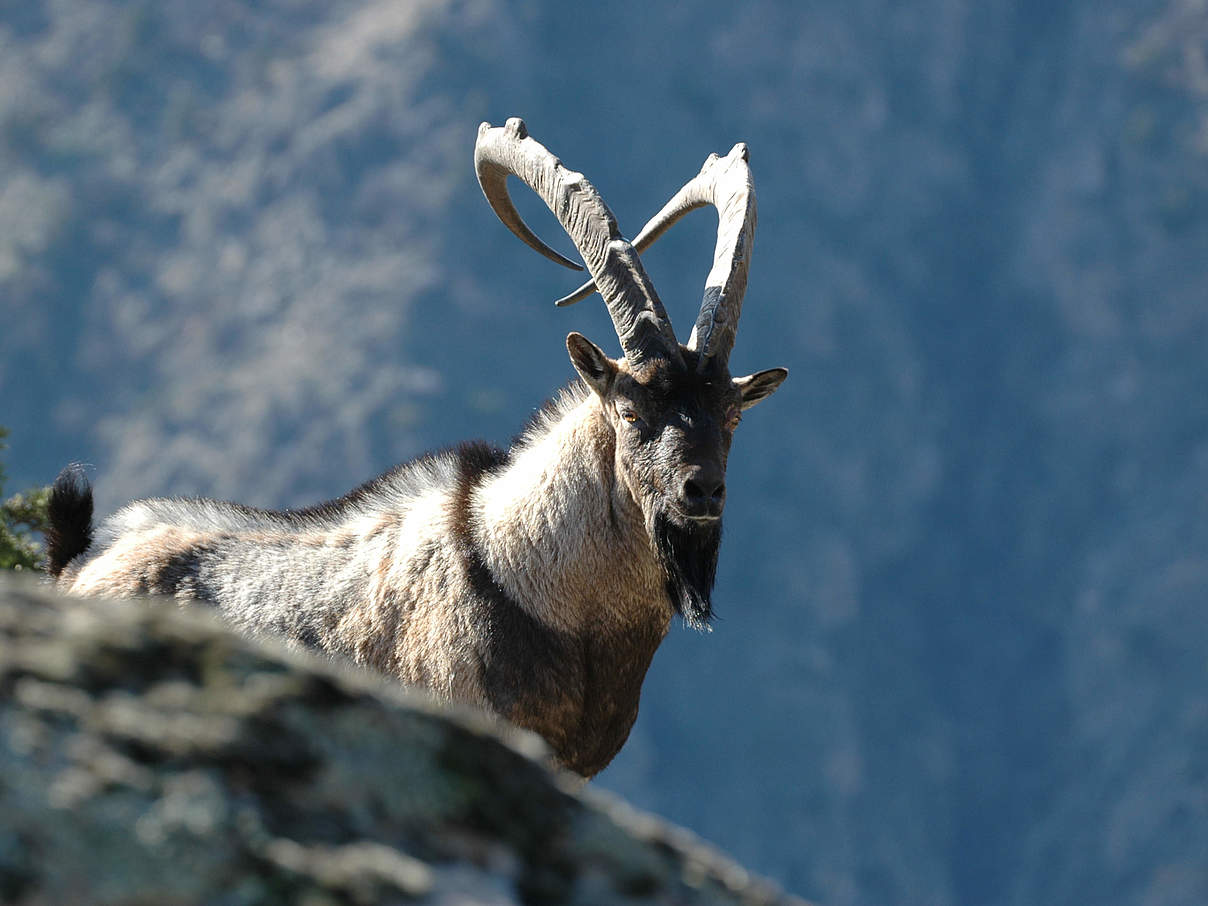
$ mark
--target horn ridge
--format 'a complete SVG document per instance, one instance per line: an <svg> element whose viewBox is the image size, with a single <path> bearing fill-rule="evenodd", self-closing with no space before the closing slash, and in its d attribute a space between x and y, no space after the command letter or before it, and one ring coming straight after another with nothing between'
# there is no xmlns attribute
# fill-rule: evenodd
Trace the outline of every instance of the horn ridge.
<svg viewBox="0 0 1208 906"><path fill-rule="evenodd" d="M703 369L711 358L719 356L726 361L732 348L745 290L757 216L754 188L749 166L749 147L740 141L725 157L710 153L698 174L681 188L646 224L632 243L636 251L641 254L688 212L709 205L717 208L719 219L713 266L708 277L697 322L687 344L690 349L700 350L699 367ZM589 281L555 302L559 307L573 304L595 292L595 282Z"/></svg>
<svg viewBox="0 0 1208 906"><path fill-rule="evenodd" d="M525 226L508 194L506 181L509 174L518 177L543 200L575 244L606 303L627 359L635 366L654 355L680 359L679 346L665 311L634 247L621 234L615 218L594 186L580 173L566 168L561 161L528 134L527 128L520 118L511 118L502 128L481 124L475 148L475 169L484 194L499 218L514 234L545 256L564 264L567 260L548 247Z"/></svg>

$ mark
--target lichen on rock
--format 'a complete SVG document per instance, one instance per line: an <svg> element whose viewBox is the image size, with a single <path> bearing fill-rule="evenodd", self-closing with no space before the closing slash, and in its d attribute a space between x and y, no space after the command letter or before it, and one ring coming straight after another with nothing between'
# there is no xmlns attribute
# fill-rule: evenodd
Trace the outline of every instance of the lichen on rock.
<svg viewBox="0 0 1208 906"><path fill-rule="evenodd" d="M95 904L161 904L624 903L796 903L685 833L590 791L550 768L541 741L482 714L447 707L352 668L234 634L204 612L180 611L171 602L70 600L32 579L0 575L0 902L29 906L75 902Z"/></svg>

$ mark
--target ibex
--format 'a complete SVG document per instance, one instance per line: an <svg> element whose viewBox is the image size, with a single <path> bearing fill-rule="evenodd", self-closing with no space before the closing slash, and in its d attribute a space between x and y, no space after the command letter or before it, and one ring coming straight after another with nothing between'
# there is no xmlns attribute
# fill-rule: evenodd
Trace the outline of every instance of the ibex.
<svg viewBox="0 0 1208 906"><path fill-rule="evenodd" d="M570 359L580 378L546 406L507 452L475 441L401 465L337 500L303 510L271 511L204 499L147 499L131 503L93 529L91 488L70 466L54 483L48 569L71 592L110 595L158 593L211 604L244 632L282 634L302 646L349 658L449 700L476 704L544 736L563 765L588 778L604 768L624 744L636 717L642 680L675 612L694 625L708 624L720 537L728 451L742 412L772 393L788 374L780 367L732 380L727 365L743 301L755 224L755 200L745 144L706 164L629 243L594 187L529 136L521 119L498 128L481 125L474 154L478 180L494 212L526 244L566 266L583 269L546 246L522 221L507 192L507 176L516 175L547 203L582 255L592 279L559 305L600 292L611 314L624 355L615 360L578 332L566 338ZM698 319L686 345L680 344L638 254L689 210L711 204L720 212L716 252Z"/></svg>

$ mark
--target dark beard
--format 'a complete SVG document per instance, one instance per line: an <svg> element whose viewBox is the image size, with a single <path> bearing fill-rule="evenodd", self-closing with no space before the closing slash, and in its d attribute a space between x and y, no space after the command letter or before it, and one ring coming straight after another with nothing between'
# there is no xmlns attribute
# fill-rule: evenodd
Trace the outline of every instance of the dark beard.
<svg viewBox="0 0 1208 906"><path fill-rule="evenodd" d="M656 553L665 573L667 594L675 611L680 614L688 625L698 629L706 629L712 616L711 593L714 583L721 536L720 520L708 523L690 523L686 526L680 525L664 514L655 515L653 536Z"/></svg>

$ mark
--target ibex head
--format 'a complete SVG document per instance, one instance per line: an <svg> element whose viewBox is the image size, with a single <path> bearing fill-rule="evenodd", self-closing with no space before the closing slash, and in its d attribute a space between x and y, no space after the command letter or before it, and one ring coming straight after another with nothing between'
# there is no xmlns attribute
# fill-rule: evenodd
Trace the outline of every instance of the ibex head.
<svg viewBox="0 0 1208 906"><path fill-rule="evenodd" d="M481 124L474 159L480 184L495 213L519 238L550 259L579 271L583 268L546 246L522 221L507 192L506 177L518 177L542 198L571 237L593 279L556 304L568 305L598 290L606 303L625 354L616 361L580 333L570 333L566 342L574 368L598 397L614 433L616 478L638 504L666 576L670 600L691 624L704 625L711 615L710 597L719 547L728 451L742 412L773 393L788 374L778 367L733 380L727 366L742 305L756 219L755 199L746 146L738 143L724 159L712 154L700 170L643 229L632 244L622 237L613 215L593 186L579 173L568 170L544 147L529 136L522 120L513 117L502 128ZM706 205L714 205L720 214L715 256L698 318L687 344L681 345L638 255L687 212Z"/></svg>

